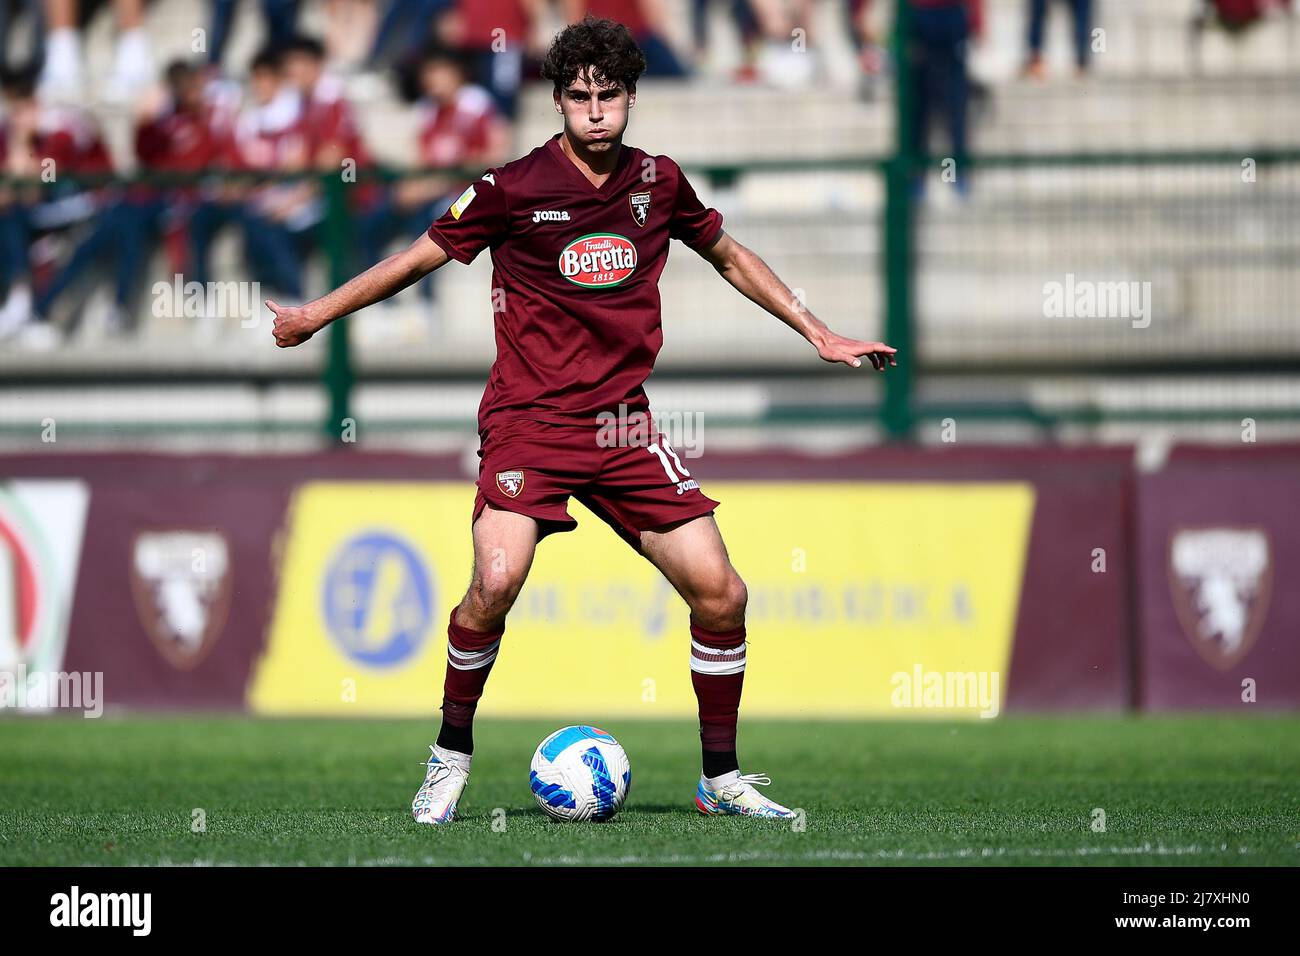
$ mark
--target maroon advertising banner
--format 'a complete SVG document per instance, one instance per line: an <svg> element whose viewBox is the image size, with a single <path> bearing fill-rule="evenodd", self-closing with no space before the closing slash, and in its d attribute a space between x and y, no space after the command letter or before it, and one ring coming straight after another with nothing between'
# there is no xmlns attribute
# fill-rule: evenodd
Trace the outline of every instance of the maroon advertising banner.
<svg viewBox="0 0 1300 956"><path fill-rule="evenodd" d="M1300 591L1293 584L1300 572L1300 453L1274 448L1257 454L1250 445L1240 449L1190 450L1174 455L1163 471L1140 478L1137 530L1141 560L1139 605L1141 618L1138 664L1140 706L1153 710L1223 709L1235 711L1293 709L1300 706Z"/></svg>
<svg viewBox="0 0 1300 956"><path fill-rule="evenodd" d="M1034 488L1034 510L1007 689L1009 710L1276 709L1300 707L1300 592L1288 585L1300 564L1300 448L1177 449L1161 472L1135 477L1130 450L994 449L879 449L826 456L793 452L710 452L700 471L715 480L1022 481ZM348 452L276 456L124 454L0 456L0 529L9 581L2 648L5 667L102 673L108 707L241 708L263 644L278 582L278 538L294 488L311 479L468 480L462 456Z"/></svg>
<svg viewBox="0 0 1300 956"><path fill-rule="evenodd" d="M701 471L713 479L829 479L873 481L1024 481L1035 489L1035 505L1007 689L1007 710L1121 710L1133 704L1131 649L1134 641L1131 594L1136 569L1129 535L1133 493L1132 450L1125 448L988 448L953 444L927 448L875 448L831 456L767 451L741 454L708 453ZM906 529L884 525L881 533L906 535Z"/></svg>
<svg viewBox="0 0 1300 956"><path fill-rule="evenodd" d="M211 474L207 480L176 482L156 473L140 475L134 482L92 482L92 500L84 549L85 559L70 627L66 664L69 671L102 672L107 706L213 709L242 708L249 674L264 642L267 612L274 592L274 536L282 522L291 487L280 483L236 481L232 474Z"/></svg>
<svg viewBox="0 0 1300 956"><path fill-rule="evenodd" d="M12 570L14 600L17 635L0 644L12 649L0 657L0 670L59 671L102 676L102 705L108 708L243 709L248 685L264 646L277 583L279 538L292 491L311 478L415 479L463 477L451 457L361 454L348 450L336 454L276 455L59 454L0 457L0 541L14 554L80 555L68 561L68 607L63 609L60 634L38 624L52 615L37 613L59 596L56 575L28 572L27 565L42 570L37 561L4 561ZM34 531L5 517L21 507ZM75 528L66 513L79 509Z"/></svg>

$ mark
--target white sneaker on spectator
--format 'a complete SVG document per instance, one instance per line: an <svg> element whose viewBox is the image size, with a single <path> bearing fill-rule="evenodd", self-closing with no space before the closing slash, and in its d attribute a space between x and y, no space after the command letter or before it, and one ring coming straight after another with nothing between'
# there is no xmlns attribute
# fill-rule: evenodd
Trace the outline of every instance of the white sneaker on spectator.
<svg viewBox="0 0 1300 956"><path fill-rule="evenodd" d="M39 91L43 97L66 102L74 102L82 99L84 91L84 74L82 64L82 44L78 31L70 28L52 30L46 37L45 61L38 82Z"/></svg>
<svg viewBox="0 0 1300 956"><path fill-rule="evenodd" d="M760 73L765 83L772 87L783 90L794 90L808 88L814 80L817 70L816 54L809 49L796 50L786 43L779 41L771 41L762 48L758 64Z"/></svg>
<svg viewBox="0 0 1300 956"><path fill-rule="evenodd" d="M54 349L62 343L63 337L59 330L47 321L33 319L26 324L13 340L18 347L27 351L48 351Z"/></svg>
<svg viewBox="0 0 1300 956"><path fill-rule="evenodd" d="M116 302L95 309L88 313L78 334L78 339L87 344L94 344L121 339L127 327L127 314Z"/></svg>
<svg viewBox="0 0 1300 956"><path fill-rule="evenodd" d="M32 300L30 288L22 283L11 287L3 305L0 309L0 341L15 335L27 324L31 322L33 317L31 308Z"/></svg>
<svg viewBox="0 0 1300 956"><path fill-rule="evenodd" d="M142 27L122 32L118 39L113 69L106 88L108 100L122 104L130 101L142 90L154 83L156 73L147 33Z"/></svg>

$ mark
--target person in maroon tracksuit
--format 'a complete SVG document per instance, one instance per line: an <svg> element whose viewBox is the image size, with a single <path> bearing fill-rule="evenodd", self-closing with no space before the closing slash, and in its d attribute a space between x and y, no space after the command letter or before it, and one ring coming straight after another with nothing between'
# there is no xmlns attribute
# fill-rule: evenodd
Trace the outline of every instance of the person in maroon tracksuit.
<svg viewBox="0 0 1300 956"><path fill-rule="evenodd" d="M878 370L894 364L892 347L837 335L807 310L760 258L725 233L722 214L704 205L676 162L622 143L645 59L623 25L590 18L559 33L547 56L542 75L554 83L554 108L563 118L563 130L519 160L487 170L415 243L321 298L296 308L269 301L278 346L297 346L329 323L390 296L452 260L467 264L487 248L492 260L497 354L479 410L480 472L473 514L474 568L469 591L451 614L441 730L412 810L419 823L451 821L471 767L473 716L502 639L507 614L524 583L538 541L576 526L566 504L574 496L659 569L689 605L692 683L699 703L703 772L694 797L700 811L784 818L792 813L755 790L766 778L740 774L735 744L744 667L746 586L732 565L712 512L720 503L709 496L654 424L644 386L662 344L659 280L674 238L707 260L736 289L808 340L825 361L861 367L863 356Z"/></svg>

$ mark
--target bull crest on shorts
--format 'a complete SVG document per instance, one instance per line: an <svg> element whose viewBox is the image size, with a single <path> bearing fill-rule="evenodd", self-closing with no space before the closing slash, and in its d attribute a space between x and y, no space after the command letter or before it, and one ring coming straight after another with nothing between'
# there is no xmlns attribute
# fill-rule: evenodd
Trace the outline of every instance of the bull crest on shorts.
<svg viewBox="0 0 1300 956"><path fill-rule="evenodd" d="M630 194L629 201L634 220L638 226L644 226L647 220L651 201L651 191L645 191Z"/></svg>
<svg viewBox="0 0 1300 956"><path fill-rule="evenodd" d="M524 485L524 474L521 469L496 473L496 480L499 490L509 498L516 498L522 492Z"/></svg>
<svg viewBox="0 0 1300 956"><path fill-rule="evenodd" d="M1189 640L1207 663L1221 671L1231 669L1247 655L1257 638L1267 613L1272 581L1271 551L1268 537L1264 529L1216 527L1178 530L1171 538L1169 552L1169 577L1175 610Z"/></svg>

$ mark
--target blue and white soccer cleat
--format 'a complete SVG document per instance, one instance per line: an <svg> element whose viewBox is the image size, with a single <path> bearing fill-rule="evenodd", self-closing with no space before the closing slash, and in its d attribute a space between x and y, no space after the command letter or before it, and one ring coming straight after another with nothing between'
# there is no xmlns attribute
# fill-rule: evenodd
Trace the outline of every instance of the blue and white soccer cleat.
<svg viewBox="0 0 1300 956"><path fill-rule="evenodd" d="M412 805L413 818L417 823L430 824L443 824L451 822L455 816L458 801L468 782L469 770L453 762L444 762L438 755L435 748L431 747L431 752L424 781L414 798Z"/></svg>
<svg viewBox="0 0 1300 956"><path fill-rule="evenodd" d="M701 777L697 788L696 805L699 812L708 815L728 814L775 818L787 818L796 816L794 811L766 798L755 789L755 785L768 786L772 781L764 774L741 774L737 772L715 789L710 787L707 778Z"/></svg>

